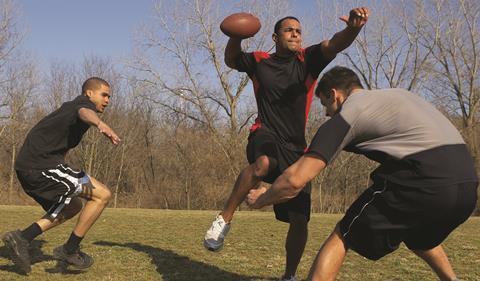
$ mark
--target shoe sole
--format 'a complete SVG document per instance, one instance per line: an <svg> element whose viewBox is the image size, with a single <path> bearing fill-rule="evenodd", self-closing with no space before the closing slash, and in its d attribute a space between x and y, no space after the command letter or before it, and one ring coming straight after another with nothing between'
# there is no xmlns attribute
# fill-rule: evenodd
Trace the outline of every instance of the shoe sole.
<svg viewBox="0 0 480 281"><path fill-rule="evenodd" d="M74 264L68 262L65 257L62 253L57 253L59 252L54 250L53 254L53 258L62 264L60 265L66 268L67 267L72 267L73 269L80 270L85 270L90 268L94 263L95 262L93 262L87 266L81 266Z"/></svg>
<svg viewBox="0 0 480 281"><path fill-rule="evenodd" d="M204 244L203 242L205 248L210 251L214 252L218 252L218 251L222 250L223 246L223 243L220 247L216 248L215 248L211 246L204 240Z"/></svg>
<svg viewBox="0 0 480 281"><path fill-rule="evenodd" d="M66 269L70 269L82 271L87 271L93 264L93 263L87 267L80 267L76 265L69 263L66 261L62 259L56 259L60 268Z"/></svg>
<svg viewBox="0 0 480 281"><path fill-rule="evenodd" d="M10 256L14 264L22 270L25 274L29 274L31 271L31 266L20 257L20 253L19 253L14 245L12 245L16 243L13 240L12 236L8 233L4 235L1 238L8 250L9 250Z"/></svg>

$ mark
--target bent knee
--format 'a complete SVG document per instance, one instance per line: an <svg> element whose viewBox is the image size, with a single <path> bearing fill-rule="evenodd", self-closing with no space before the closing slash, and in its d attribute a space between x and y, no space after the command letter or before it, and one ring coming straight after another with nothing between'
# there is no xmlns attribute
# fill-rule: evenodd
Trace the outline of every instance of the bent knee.
<svg viewBox="0 0 480 281"><path fill-rule="evenodd" d="M98 200L99 198L102 202L107 203L111 200L112 196L112 193L110 189L104 185L102 185L101 190L99 193Z"/></svg>
<svg viewBox="0 0 480 281"><path fill-rule="evenodd" d="M80 198L73 198L69 204L63 209L58 218L59 221L62 222L70 219L77 215L82 209L83 208L83 204Z"/></svg>
<svg viewBox="0 0 480 281"><path fill-rule="evenodd" d="M91 182L86 186L84 188L84 195L88 200L92 200L97 201L100 203L102 203L106 204L110 201L112 197L112 193L108 187L102 183L92 178L91 177Z"/></svg>
<svg viewBox="0 0 480 281"><path fill-rule="evenodd" d="M268 173L270 165L270 161L268 157L266 156L260 156L255 162L253 165L254 172L254 176L258 178L262 178L266 176Z"/></svg>

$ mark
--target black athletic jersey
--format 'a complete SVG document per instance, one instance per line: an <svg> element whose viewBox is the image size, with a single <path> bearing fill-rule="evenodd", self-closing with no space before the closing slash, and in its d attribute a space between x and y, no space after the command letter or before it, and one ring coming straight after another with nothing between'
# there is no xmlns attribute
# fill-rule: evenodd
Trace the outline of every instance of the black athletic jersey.
<svg viewBox="0 0 480 281"><path fill-rule="evenodd" d="M350 95L343 104L341 110L319 128L307 152L318 155L329 164L342 149L348 151L364 155L369 158L381 164L371 175L374 180L387 180L401 185L415 187L440 186L478 181L472 158L464 141L458 131L448 119L444 116L431 104L422 98L408 91L401 89L385 89L372 91L364 90Z"/></svg>
<svg viewBox="0 0 480 281"><path fill-rule="evenodd" d="M65 163L65 156L68 150L77 146L84 134L88 130L89 125L81 120L78 115L79 108L85 108L97 111L95 105L89 100L87 96L81 95L71 101L63 103L60 108L46 116L30 130L18 155L15 164L15 170L42 170L56 167L57 165Z"/></svg>
<svg viewBox="0 0 480 281"><path fill-rule="evenodd" d="M322 53L320 43L301 50L297 53L284 57L264 52L242 53L236 59L236 67L238 71L246 72L252 81L257 104L258 116L250 130L254 131L260 127L266 127L277 135L281 144L295 150L302 150L306 147L305 130L313 94L314 85L319 74L328 64L331 60L326 59Z"/></svg>

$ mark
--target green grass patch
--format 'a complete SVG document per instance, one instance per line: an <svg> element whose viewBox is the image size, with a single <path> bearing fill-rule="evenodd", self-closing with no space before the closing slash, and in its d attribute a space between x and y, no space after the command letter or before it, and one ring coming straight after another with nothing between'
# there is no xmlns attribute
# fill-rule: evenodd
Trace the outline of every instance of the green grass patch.
<svg viewBox="0 0 480 281"><path fill-rule="evenodd" d="M142 209L107 209L94 226L82 243L82 250L92 255L96 262L88 272L59 271L51 255L53 248L65 242L74 226L74 221L68 222L42 235L32 244L32 273L28 276L21 275L9 260L5 247L0 243L0 280L104 280L127 281L148 280L181 281L276 280L282 275L284 266L284 241L288 225L275 220L271 212L238 212L235 217L230 234L222 251L215 253L205 250L202 244L204 235L216 213L215 211L177 211ZM338 280L435 280L435 276L426 264L402 246L399 250L377 262L367 260L352 252L348 254ZM456 271L463 280L480 280L480 218L475 217L470 219L450 236L444 245ZM306 278L311 264L319 248L341 216L335 215L312 214L309 239L298 273L299 278ZM39 207L15 206L0 206L0 232L23 228L40 217L43 213Z"/></svg>

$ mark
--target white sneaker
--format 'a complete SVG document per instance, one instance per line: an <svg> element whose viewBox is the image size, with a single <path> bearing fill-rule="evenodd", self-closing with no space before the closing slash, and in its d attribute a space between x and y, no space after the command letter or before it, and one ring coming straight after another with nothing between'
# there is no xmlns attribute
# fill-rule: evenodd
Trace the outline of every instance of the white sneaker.
<svg viewBox="0 0 480 281"><path fill-rule="evenodd" d="M221 215L217 215L210 228L206 233L204 240L204 244L205 248L211 251L216 251L220 250L223 246L224 238L228 234L230 227L230 223L226 223Z"/></svg>
<svg viewBox="0 0 480 281"><path fill-rule="evenodd" d="M298 280L294 277L296 276L292 276L288 278L287 277L283 277L279 280L282 281L296 281Z"/></svg>

